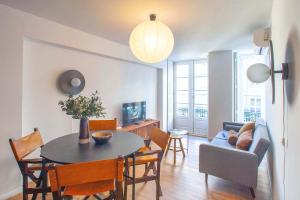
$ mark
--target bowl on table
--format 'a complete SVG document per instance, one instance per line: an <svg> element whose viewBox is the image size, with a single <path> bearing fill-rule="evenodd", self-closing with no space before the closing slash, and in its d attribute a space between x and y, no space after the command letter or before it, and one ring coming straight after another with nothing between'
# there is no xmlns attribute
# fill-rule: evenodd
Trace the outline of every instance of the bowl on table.
<svg viewBox="0 0 300 200"><path fill-rule="evenodd" d="M112 132L108 131L96 131L98 132L94 132L92 135L92 139L93 138L96 144L104 144L106 143L112 138L113 134Z"/></svg>

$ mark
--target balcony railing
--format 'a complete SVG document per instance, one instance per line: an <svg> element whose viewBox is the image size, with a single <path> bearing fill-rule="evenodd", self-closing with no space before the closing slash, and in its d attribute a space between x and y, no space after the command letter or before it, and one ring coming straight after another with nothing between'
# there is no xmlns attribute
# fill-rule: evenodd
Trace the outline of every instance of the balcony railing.
<svg viewBox="0 0 300 200"><path fill-rule="evenodd" d="M261 111L257 111L255 112L247 110L244 110L244 121L247 122L252 121L256 121L256 119L261 117Z"/></svg>
<svg viewBox="0 0 300 200"><path fill-rule="evenodd" d="M208 109L206 108L195 108L195 118L200 119L207 119L208 117Z"/></svg>
<svg viewBox="0 0 300 200"><path fill-rule="evenodd" d="M199 108L195 108L195 118L200 119L207 119L208 117L208 109L206 108L201 108L197 107ZM178 108L177 111L178 116L184 117L188 117L188 108Z"/></svg>

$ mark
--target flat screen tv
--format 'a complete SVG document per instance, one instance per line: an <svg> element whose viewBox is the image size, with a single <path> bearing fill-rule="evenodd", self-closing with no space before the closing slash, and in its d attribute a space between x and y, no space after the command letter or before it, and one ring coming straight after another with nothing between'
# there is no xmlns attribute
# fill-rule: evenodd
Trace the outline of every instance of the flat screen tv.
<svg viewBox="0 0 300 200"><path fill-rule="evenodd" d="M123 126L126 126L132 124L137 123L146 119L146 102L144 101L140 102L124 103L122 107L123 122Z"/></svg>

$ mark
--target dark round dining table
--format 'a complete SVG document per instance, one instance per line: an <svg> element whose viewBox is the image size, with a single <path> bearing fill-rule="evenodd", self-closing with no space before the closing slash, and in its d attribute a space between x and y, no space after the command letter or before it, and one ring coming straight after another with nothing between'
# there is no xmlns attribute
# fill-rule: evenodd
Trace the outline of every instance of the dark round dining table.
<svg viewBox="0 0 300 200"><path fill-rule="evenodd" d="M105 144L100 144L102 145L95 144L94 140L91 138L89 143L85 144L78 144L78 138L79 134L75 133L63 136L55 139L45 144L41 149L41 157L42 157L51 162L62 164L67 164L85 162L102 160L113 159L117 158L119 156L124 156L124 157L132 155L142 147L144 146L144 139L134 133L117 131L112 131L113 135L111 139Z"/></svg>
<svg viewBox="0 0 300 200"><path fill-rule="evenodd" d="M127 158L130 156L135 164L135 154L140 148L144 146L145 142L143 138L133 133L128 132L116 131L111 131L113 134L112 138L105 144L96 144L92 138L91 138L89 143L85 144L79 144L79 134L75 133L63 136L55 139L45 144L41 149L41 157L43 157L43 170L45 170L46 163L50 162L62 164L70 164L75 163L95 161L113 159L117 158L121 156L125 157L125 163L127 163ZM136 199L135 198L135 166L133 163L132 170L132 200ZM45 199L44 195L46 192L45 184L43 187L43 199ZM46 181L46 173L44 173L44 177Z"/></svg>

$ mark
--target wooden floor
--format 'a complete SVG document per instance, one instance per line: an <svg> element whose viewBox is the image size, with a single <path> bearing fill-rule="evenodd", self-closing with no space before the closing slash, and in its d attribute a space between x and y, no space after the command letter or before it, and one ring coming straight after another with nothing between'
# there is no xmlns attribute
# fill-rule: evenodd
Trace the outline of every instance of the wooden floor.
<svg viewBox="0 0 300 200"><path fill-rule="evenodd" d="M200 143L207 142L206 139L195 137L190 137L190 148L186 158L182 160L182 155L178 152L177 162L175 166L173 163L173 156L171 151L164 160L162 164L161 183L163 193L162 200L241 200L252 199L248 188L234 183L211 176L209 176L208 185L205 184L204 175L198 172L198 164L199 160L198 155L198 148ZM256 200L271 200L271 194L269 188L270 188L266 166L266 162L264 160L259 169L258 186L256 190ZM155 182L149 182L145 184L141 183L136 185L136 200L155 200ZM21 193L16 196L9 199L11 200L18 200L22 199ZM137 173L141 174L144 168L138 168ZM47 199L52 199L51 195L47 195ZM128 199L132 198L129 191ZM73 199L81 199L77 197Z"/></svg>

